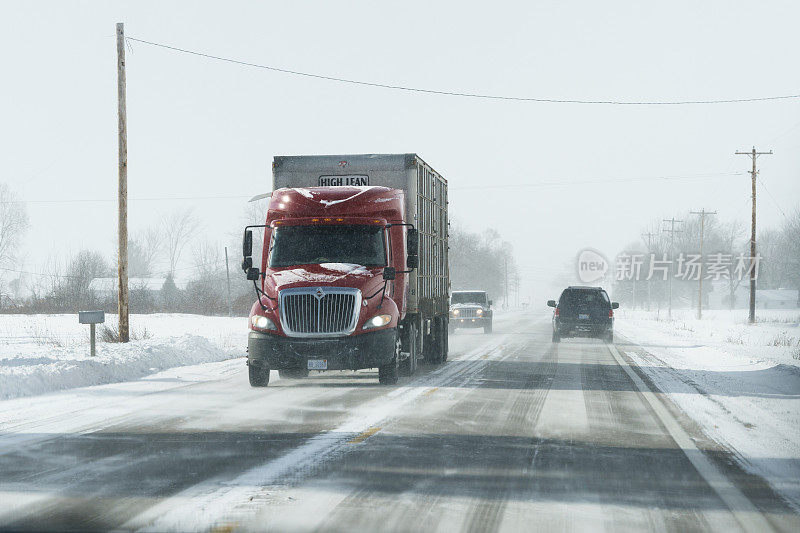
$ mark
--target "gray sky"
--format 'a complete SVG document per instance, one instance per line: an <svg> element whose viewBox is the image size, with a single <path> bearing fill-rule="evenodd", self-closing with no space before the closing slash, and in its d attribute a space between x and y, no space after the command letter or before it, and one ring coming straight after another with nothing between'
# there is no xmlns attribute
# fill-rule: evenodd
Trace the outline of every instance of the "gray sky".
<svg viewBox="0 0 800 533"><path fill-rule="evenodd" d="M23 251L25 269L38 270L49 256L64 257L84 246L113 254L116 225L116 81L114 24L123 21L130 36L252 62L334 76L433 89L544 98L638 100L714 99L799 94L800 4L793 2L580 2L428 3L424 2L5 2L0 9L0 118L0 177L26 201L58 200L62 203L29 203L31 225ZM800 204L800 100L705 106L598 106L495 101L409 93L333 83L227 64L133 43L128 55L129 190L131 198L198 196L247 196L269 190L271 157L276 154L416 152L450 180L452 215L471 229L494 226L512 243L526 278L525 292L546 299L533 278L548 276L587 245L612 255L632 240L650 220L702 207L719 211L721 221L749 217L749 175L712 175L747 171L750 159L732 154L738 149L773 149L776 155L760 158L761 177L775 200L760 189L760 228L782 223L777 204L788 213ZM132 200L129 224L133 232L172 209L193 205L202 222L198 235L221 243L240 228L244 200L236 198L192 201ZM573 185L569 182L704 174L703 178ZM551 183L562 184L527 188L481 188L487 186ZM106 202L64 202L97 198Z"/></svg>

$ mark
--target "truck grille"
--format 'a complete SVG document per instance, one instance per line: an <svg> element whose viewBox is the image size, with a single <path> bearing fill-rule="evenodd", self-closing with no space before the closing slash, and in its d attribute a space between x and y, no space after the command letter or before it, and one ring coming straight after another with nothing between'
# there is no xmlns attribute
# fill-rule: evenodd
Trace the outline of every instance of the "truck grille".
<svg viewBox="0 0 800 533"><path fill-rule="evenodd" d="M361 301L361 294L358 289L348 288L333 288L303 287L305 288L287 289L280 291L280 304L281 323L286 334L290 336L303 337L346 335L354 331L358 316L358 312Z"/></svg>
<svg viewBox="0 0 800 533"><path fill-rule="evenodd" d="M454 316L457 318L477 318L480 316L477 314L478 308L458 308L459 314Z"/></svg>

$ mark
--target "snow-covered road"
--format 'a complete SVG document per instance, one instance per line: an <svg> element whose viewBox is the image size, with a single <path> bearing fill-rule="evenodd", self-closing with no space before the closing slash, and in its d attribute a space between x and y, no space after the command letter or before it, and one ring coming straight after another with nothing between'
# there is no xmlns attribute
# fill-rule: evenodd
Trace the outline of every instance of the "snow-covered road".
<svg viewBox="0 0 800 533"><path fill-rule="evenodd" d="M739 467L733 452L709 438L667 395L649 392L657 384L635 367L628 352L639 353L640 347L623 339L614 347L589 339L570 339L552 345L546 314L498 315L493 334L465 331L451 336L450 360L390 387L378 386L375 371L318 374L302 380L277 380L265 389L249 388L243 358L167 370L142 379L0 402L0 529L144 530L371 530L514 531L538 529L800 530L800 518L762 478ZM799 459L781 454L761 458L776 468Z"/></svg>

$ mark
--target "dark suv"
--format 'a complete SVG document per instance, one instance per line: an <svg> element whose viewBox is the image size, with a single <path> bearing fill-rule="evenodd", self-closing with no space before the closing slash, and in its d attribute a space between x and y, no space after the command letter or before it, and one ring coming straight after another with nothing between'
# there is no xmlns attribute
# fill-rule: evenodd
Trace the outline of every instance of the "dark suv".
<svg viewBox="0 0 800 533"><path fill-rule="evenodd" d="M576 336L588 336L601 338L610 343L613 343L613 310L619 307L618 302L611 302L606 291L599 287L571 286L563 291L557 303L553 300L548 300L547 305L555 308L552 321L553 327L552 342L560 342L561 337Z"/></svg>

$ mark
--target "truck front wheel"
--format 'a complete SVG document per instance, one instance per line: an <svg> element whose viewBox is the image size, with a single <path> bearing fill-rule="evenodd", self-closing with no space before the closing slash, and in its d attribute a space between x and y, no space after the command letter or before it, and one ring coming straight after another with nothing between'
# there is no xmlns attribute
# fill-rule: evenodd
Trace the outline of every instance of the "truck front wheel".
<svg viewBox="0 0 800 533"><path fill-rule="evenodd" d="M379 367L379 383L383 385L391 385L397 383L399 374L399 365L400 343L399 335L396 337L394 355L390 361Z"/></svg>
<svg viewBox="0 0 800 533"><path fill-rule="evenodd" d="M249 382L252 387L265 387L269 385L270 369L265 365L248 364L249 376Z"/></svg>

